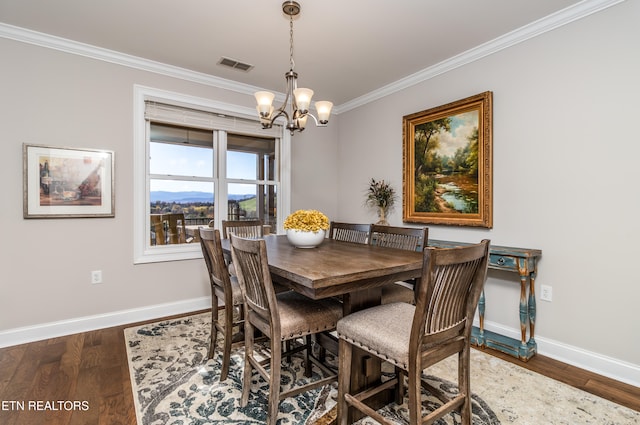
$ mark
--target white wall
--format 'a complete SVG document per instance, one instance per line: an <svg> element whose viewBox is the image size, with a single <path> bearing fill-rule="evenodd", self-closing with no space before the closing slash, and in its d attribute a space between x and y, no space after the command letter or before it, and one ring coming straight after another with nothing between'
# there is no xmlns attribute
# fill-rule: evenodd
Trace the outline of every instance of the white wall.
<svg viewBox="0 0 640 425"><path fill-rule="evenodd" d="M336 202L336 189L338 185L338 180L336 159L338 155L338 132L340 116L333 116L327 127L316 127L312 124L301 133L297 133L292 139L292 155L295 160L292 171L292 199L291 210L306 209L316 209L323 212L331 219L335 219L338 213Z"/></svg>
<svg viewBox="0 0 640 425"><path fill-rule="evenodd" d="M640 1L627 1L375 102L340 115L338 218L350 221L375 221L375 214L361 206L369 178L390 180L398 191L402 191L402 116L490 90L494 93L493 173L494 229L430 226L430 238L474 242L490 237L492 244L542 249L537 284L553 286L553 302L538 301L536 334L541 352L599 368L621 368L625 380L640 384L640 321L635 313L640 297L640 276L635 268L637 257L635 248L640 232L637 216L640 205L637 187L640 177L640 149L636 126L640 112L640 55L638 50ZM487 287L487 322L516 331L519 327L518 305L519 281L508 273L491 271ZM391 224L402 225L401 204L390 217Z"/></svg>

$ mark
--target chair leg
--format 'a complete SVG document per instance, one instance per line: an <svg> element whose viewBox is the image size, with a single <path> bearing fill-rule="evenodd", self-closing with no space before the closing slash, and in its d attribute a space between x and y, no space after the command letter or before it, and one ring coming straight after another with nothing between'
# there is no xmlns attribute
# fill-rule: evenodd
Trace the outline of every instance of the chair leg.
<svg viewBox="0 0 640 425"><path fill-rule="evenodd" d="M230 365L231 348L232 344L233 332L233 320L234 306L225 306L225 310L224 337L223 358L222 365L221 376L220 380L223 381L227 379L229 371Z"/></svg>
<svg viewBox="0 0 640 425"><path fill-rule="evenodd" d="M409 366L408 377L408 392L409 397L408 404L410 424L418 424L422 422L421 388L420 363L419 359L413 360L418 364L411 365Z"/></svg>
<svg viewBox="0 0 640 425"><path fill-rule="evenodd" d="M395 371L398 381L398 382L396 390L396 403L399 405L403 403L405 393L404 378L406 374L401 368L397 367L395 367Z"/></svg>
<svg viewBox="0 0 640 425"><path fill-rule="evenodd" d="M215 296L215 291L212 291L212 305L211 328L211 339L208 354L208 359L212 359L214 356L215 349L217 338L217 334L218 314L219 314L217 305L218 299L216 295Z"/></svg>
<svg viewBox="0 0 640 425"><path fill-rule="evenodd" d="M312 348L311 339L311 335L307 335L306 337L305 335L305 347L306 345L305 354L305 371L304 376L308 378L312 377L312 363L310 359L310 358L312 354L311 352Z"/></svg>
<svg viewBox="0 0 640 425"><path fill-rule="evenodd" d="M239 333L244 333L244 322L245 318L244 305L240 304L242 305L236 306L234 306L234 310L235 312L237 308L238 314L238 321L240 322L238 326L239 330Z"/></svg>
<svg viewBox="0 0 640 425"><path fill-rule="evenodd" d="M269 382L269 391L268 408L267 425L276 425L280 397L281 365L282 357L282 343L278 337L277 341L274 337L271 341L270 377Z"/></svg>
<svg viewBox="0 0 640 425"><path fill-rule="evenodd" d="M252 370L252 365L251 361L254 353L254 328L249 322L245 322L244 330L245 332L245 348L243 380L243 387L241 401L241 407L247 406L251 386Z"/></svg>
<svg viewBox="0 0 640 425"><path fill-rule="evenodd" d="M458 360L458 369L459 375L458 377L459 393L464 395L464 400L460 412L462 421L461 422L462 425L471 425L472 421L470 380L470 348L467 342L464 349L459 353Z"/></svg>
<svg viewBox="0 0 640 425"><path fill-rule="evenodd" d="M337 425L347 425L348 421L348 417L349 407L345 399L344 395L350 393L350 383L352 360L352 354L353 348L351 344L341 339L339 342L339 363L338 390L337 413Z"/></svg>
<svg viewBox="0 0 640 425"><path fill-rule="evenodd" d="M290 352L291 350L291 340L288 340L284 342L285 349L284 347L285 352ZM287 363L289 363L290 364L292 360L292 356L291 355L287 355L286 358Z"/></svg>

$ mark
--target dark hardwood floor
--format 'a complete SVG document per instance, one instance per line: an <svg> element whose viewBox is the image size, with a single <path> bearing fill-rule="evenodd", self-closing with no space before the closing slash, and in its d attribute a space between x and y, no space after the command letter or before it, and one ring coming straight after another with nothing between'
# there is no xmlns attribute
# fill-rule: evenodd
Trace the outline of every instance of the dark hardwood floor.
<svg viewBox="0 0 640 425"><path fill-rule="evenodd" d="M136 425L136 418L123 333L123 329L142 323L135 323L15 346L0 349L0 425L69 425L73 424ZM486 352L531 370L550 377L640 412L640 388L609 379L540 355L524 363L492 350Z"/></svg>

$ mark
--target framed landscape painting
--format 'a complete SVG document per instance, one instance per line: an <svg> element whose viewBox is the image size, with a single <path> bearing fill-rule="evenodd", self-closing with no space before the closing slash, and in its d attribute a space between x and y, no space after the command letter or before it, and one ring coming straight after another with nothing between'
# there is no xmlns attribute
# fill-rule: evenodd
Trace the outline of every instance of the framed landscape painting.
<svg viewBox="0 0 640 425"><path fill-rule="evenodd" d="M492 228L492 92L488 91L477 95L403 117L403 221L415 223L472 226Z"/></svg>
<svg viewBox="0 0 640 425"><path fill-rule="evenodd" d="M23 218L62 218L85 217L114 217L114 155L113 151L54 147L23 144Z"/></svg>

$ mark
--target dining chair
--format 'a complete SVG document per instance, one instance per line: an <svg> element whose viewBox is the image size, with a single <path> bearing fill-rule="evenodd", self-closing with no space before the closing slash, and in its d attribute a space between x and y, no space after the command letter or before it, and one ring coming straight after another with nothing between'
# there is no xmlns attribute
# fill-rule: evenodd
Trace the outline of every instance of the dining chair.
<svg viewBox="0 0 640 425"><path fill-rule="evenodd" d="M269 383L267 418L267 424L275 425L281 400L329 383L337 379L337 373L329 369L313 355L311 347L311 335L324 331L335 329L336 323L342 316L342 305L333 299L313 300L293 291L284 292L276 294L270 274L265 240L242 238L231 233L230 238L231 252L245 300L245 349L243 387L241 401L241 406L246 406L251 389L252 375L254 368ZM281 387L281 366L282 358L301 351L305 351L304 364L306 378L312 377L312 363L324 372L324 377L310 381L304 384L296 382L286 389ZM269 339L270 357L267 361L263 361L261 352L256 356L254 340L255 328ZM283 352L283 343L296 340L291 351Z"/></svg>
<svg viewBox="0 0 640 425"><path fill-rule="evenodd" d="M371 224L362 224L352 223L336 222L332 221L330 224L329 235L329 239L331 239L348 242L367 244L368 242L371 230Z"/></svg>
<svg viewBox="0 0 640 425"><path fill-rule="evenodd" d="M264 236L264 230L263 221L259 219L254 219L250 220L222 220L222 234L224 239L228 238L230 233L233 233L237 236L249 238L260 238Z"/></svg>
<svg viewBox="0 0 640 425"><path fill-rule="evenodd" d="M211 332L211 341L208 353L208 358L213 359L219 331L222 335L223 339L222 366L220 380L225 380L228 376L230 365L231 349L235 342L234 337L239 343L243 343L244 339L238 339L242 334L242 329L244 321L244 311L242 291L236 277L231 276L224 259L219 230L207 227L199 227L201 248L210 278L212 305ZM219 299L223 300L224 311L223 321L219 320ZM239 331L234 335L234 328Z"/></svg>
<svg viewBox="0 0 640 425"><path fill-rule="evenodd" d="M186 243L186 237L185 218L183 213L168 213L162 215L163 220L167 221L168 238L170 244L177 244Z"/></svg>
<svg viewBox="0 0 640 425"><path fill-rule="evenodd" d="M162 214L150 214L150 220L151 242L152 245L163 245L166 243L165 228L165 222L162 217Z"/></svg>
<svg viewBox="0 0 640 425"><path fill-rule="evenodd" d="M428 240L428 227L417 228L389 226L373 224L371 227L371 235L369 241L371 245L413 251L422 252ZM415 290L416 278L409 281L405 281L384 285L382 288L382 304L386 304L394 302L402 302L415 303Z"/></svg>
<svg viewBox="0 0 640 425"><path fill-rule="evenodd" d="M437 419L455 410L459 411L464 425L471 425L470 356L470 339L474 314L486 277L488 261L489 241L484 239L481 243L462 247L442 249L430 247L424 249L422 271L422 283L418 285L416 305L405 303L394 303L376 306L347 315L337 323L337 331L339 338L339 377L337 410L338 424L346 425L348 421L349 405L382 424L391 425L390 421L365 403L369 397L396 386L396 404L404 402L404 376L408 375L408 408L410 424L432 423ZM350 384L352 353L354 346L393 364L396 371L395 377L357 394L351 394ZM423 370L454 354L458 356L458 392L451 398L421 379ZM444 403L422 417L421 386Z"/></svg>

